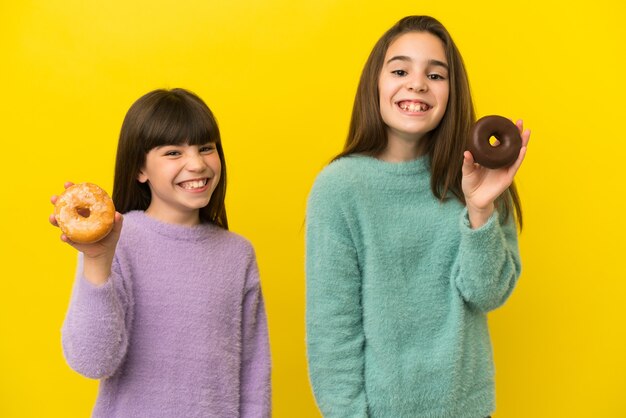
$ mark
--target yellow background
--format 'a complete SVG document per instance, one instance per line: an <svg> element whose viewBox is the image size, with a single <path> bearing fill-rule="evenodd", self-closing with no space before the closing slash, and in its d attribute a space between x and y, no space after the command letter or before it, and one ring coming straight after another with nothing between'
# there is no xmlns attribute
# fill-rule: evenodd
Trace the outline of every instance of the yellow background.
<svg viewBox="0 0 626 418"><path fill-rule="evenodd" d="M303 225L306 196L316 174L343 145L358 77L370 49L383 32L405 14L430 14L441 20L451 32L466 59L478 115L495 113L522 119L533 132L528 157L518 177L527 225L520 239L525 270L515 293L505 306L490 316L497 372L497 417L626 417L626 275L624 265L626 218L624 158L626 154L624 128L626 12L619 1L567 2L438 1L266 0L233 2L169 0L83 0L0 1L1 148L0 335L0 417L85 417L90 413L98 383L78 376L65 365L60 346L60 328L69 299L76 254L59 240L59 232L48 224L49 196L61 191L64 180L96 182L111 191L116 142L123 116L133 101L153 88L183 86L196 92L211 106L220 123L229 171L228 212L232 230L248 237L256 247L268 310L273 360L274 417L318 417L306 374L304 323Z"/></svg>

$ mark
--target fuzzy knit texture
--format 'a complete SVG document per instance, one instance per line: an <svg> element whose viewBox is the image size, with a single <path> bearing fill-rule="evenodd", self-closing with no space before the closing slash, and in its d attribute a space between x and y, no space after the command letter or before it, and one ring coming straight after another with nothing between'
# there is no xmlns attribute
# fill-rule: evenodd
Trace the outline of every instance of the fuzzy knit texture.
<svg viewBox="0 0 626 418"><path fill-rule="evenodd" d="M306 309L307 343L310 379L318 405L324 417L350 418L377 417L400 418L482 418L494 411L494 368L486 314L504 303L511 293L520 274L520 264L515 223L511 220L504 221L496 212L480 229L470 229L466 208L453 197L442 203L431 193L428 157L401 163L391 163L364 156L353 155L333 162L318 175L309 197L306 227Z"/></svg>
<svg viewBox="0 0 626 418"><path fill-rule="evenodd" d="M71 367L84 376L100 380L98 396L92 417L269 417L271 413L270 378L270 356L266 318L254 251L249 242L240 236L210 224L189 227L161 223L138 210L124 214L124 224L112 268L113 274L103 286L93 286L82 275L82 256L80 256L73 292L62 330L62 339L65 357Z"/></svg>

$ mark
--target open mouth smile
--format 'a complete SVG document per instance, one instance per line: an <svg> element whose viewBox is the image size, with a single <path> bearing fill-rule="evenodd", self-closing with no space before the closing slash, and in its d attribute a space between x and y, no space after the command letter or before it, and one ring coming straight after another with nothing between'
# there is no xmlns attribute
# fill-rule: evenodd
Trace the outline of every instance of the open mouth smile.
<svg viewBox="0 0 626 418"><path fill-rule="evenodd" d="M431 109L433 107L426 103L418 101L405 101L401 101L396 103L403 111L412 113L425 112Z"/></svg>
<svg viewBox="0 0 626 418"><path fill-rule="evenodd" d="M195 190L204 188L208 183L209 179L205 178L206 179L198 179L190 180L179 183L177 185L186 190Z"/></svg>

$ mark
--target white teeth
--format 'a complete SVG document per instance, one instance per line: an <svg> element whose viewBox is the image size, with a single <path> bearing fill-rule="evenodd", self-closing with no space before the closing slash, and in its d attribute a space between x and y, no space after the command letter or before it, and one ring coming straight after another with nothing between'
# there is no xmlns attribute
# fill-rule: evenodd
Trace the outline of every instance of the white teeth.
<svg viewBox="0 0 626 418"><path fill-rule="evenodd" d="M187 190L189 190L203 187L206 184L207 180L196 180L192 181L189 181L181 183L180 184L181 187Z"/></svg>
<svg viewBox="0 0 626 418"><path fill-rule="evenodd" d="M401 109L411 112L416 112L420 111L423 112L429 109L431 107L425 103L410 103L404 102L400 104Z"/></svg>

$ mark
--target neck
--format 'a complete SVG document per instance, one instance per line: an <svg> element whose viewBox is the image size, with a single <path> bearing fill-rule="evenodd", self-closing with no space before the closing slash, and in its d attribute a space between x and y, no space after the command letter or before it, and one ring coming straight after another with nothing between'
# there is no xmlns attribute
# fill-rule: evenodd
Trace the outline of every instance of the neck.
<svg viewBox="0 0 626 418"><path fill-rule="evenodd" d="M408 138L395 135L391 133L388 133L387 146L379 156L378 154L378 158L384 161L391 162L405 162L414 160L424 155L425 153L424 141L422 140L423 136Z"/></svg>
<svg viewBox="0 0 626 418"><path fill-rule="evenodd" d="M171 211L165 212L157 210L151 206L145 211L148 216L152 218L160 221L165 223L178 225L185 226L194 226L200 224L199 211L191 211L187 213L182 213Z"/></svg>

